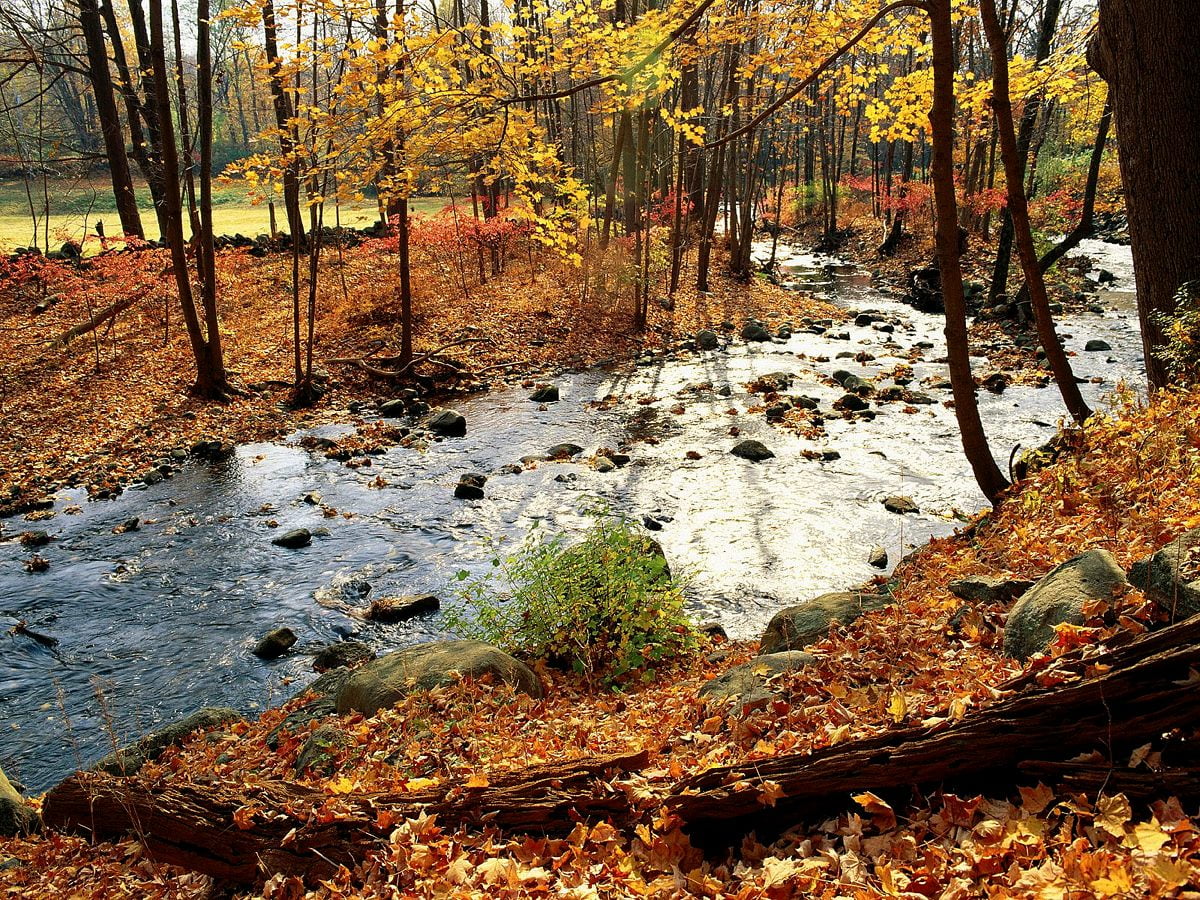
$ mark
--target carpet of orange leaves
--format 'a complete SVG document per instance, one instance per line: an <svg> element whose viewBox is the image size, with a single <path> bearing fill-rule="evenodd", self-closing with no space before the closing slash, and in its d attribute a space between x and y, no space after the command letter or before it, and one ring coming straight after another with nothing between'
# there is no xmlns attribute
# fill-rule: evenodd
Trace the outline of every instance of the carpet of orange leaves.
<svg viewBox="0 0 1200 900"><path fill-rule="evenodd" d="M1002 609L981 609L973 624L952 633L946 621L959 604L946 588L952 578L978 573L1033 577L1085 549L1105 546L1126 566L1200 521L1200 494L1194 488L1200 457L1200 392L1162 394L1150 407L1133 403L1071 435L1065 457L1031 475L1000 507L953 537L939 540L905 562L893 580L897 604L835 631L812 649L819 663L778 679L779 700L751 712L704 704L696 695L703 682L749 657L753 645L727 645L716 655L680 661L652 682L617 693L544 668L549 697L541 702L485 685L463 684L412 697L370 719L352 715L334 721L349 738L326 771L294 774L295 757L309 731L284 737L276 751L263 740L291 707L273 711L216 739L197 738L143 770L147 783L214 777L233 786L271 778L294 778L334 795L459 783L540 761L645 747L654 751L651 769L621 779L643 813L630 833L596 822L561 838L513 836L486 829L443 830L430 816L389 824L380 830L375 848L356 866L315 885L275 876L252 895L275 898L446 897L908 897L1192 897L1200 876L1200 828L1178 801L1164 796L1148 809L1133 809L1123 796L1058 795L1043 785L1000 786L992 797L934 793L909 807L894 809L869 792L847 799L844 812L824 822L800 823L767 845L748 837L730 859L706 859L692 847L659 800L677 779L711 766L803 751L883 732L895 726L957 718L1000 697L997 687L1020 670L996 651ZM89 847L81 839L52 835L36 840L0 842L0 855L20 862L6 872L8 896L204 896L204 880L142 859L135 842ZM1113 632L1097 627L1063 630L1055 654L1084 640L1102 644Z"/></svg>
<svg viewBox="0 0 1200 900"><path fill-rule="evenodd" d="M349 365L326 365L323 360L395 352L400 343L394 240L369 240L343 253L326 250L318 308L316 363L332 377L330 390L313 409L291 410L291 256L285 253L258 259L238 250L218 254L222 323L228 369L249 395L226 404L207 403L187 396L194 375L187 341L175 297L166 251L106 255L87 262L85 268L27 260L15 266L0 260L0 409L4 439L0 443L0 502L38 499L67 483L112 490L171 450L214 438L233 442L266 439L321 421L352 421L348 403L388 398L392 387ZM644 347L663 347L680 335L728 320L740 324L749 316L780 323L809 315L837 315L831 307L756 279L745 285L717 273L710 294L698 295L686 273L671 312L652 302L648 329L637 333L627 287L618 292L615 255L591 261L586 288L580 271L546 252L516 254L504 275L481 284L470 265L461 276L453 256L432 246L416 252L414 277L417 353L466 335L481 334L493 343L460 348L460 358L472 368L517 361L516 376L627 358ZM140 299L108 324L63 346L55 339L111 304L132 296ZM59 300L38 315L33 308L47 295Z"/></svg>

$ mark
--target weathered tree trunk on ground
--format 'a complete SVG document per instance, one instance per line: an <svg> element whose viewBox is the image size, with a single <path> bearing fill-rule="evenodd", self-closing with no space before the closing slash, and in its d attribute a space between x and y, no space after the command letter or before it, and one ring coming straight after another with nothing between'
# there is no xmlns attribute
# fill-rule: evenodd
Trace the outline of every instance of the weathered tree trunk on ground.
<svg viewBox="0 0 1200 900"><path fill-rule="evenodd" d="M395 820L435 813L442 827L486 823L517 832L561 833L570 831L580 819L627 821L631 813L629 795L604 783L607 773L644 769L650 755L644 751L550 763L492 777L488 787L439 789L401 794L360 794L341 796L277 781L243 788L218 781L148 787L134 780L81 772L56 786L45 798L42 817L50 828L84 833L102 841L135 832L155 860L237 883L253 883L276 873L299 876L329 874L332 864L354 865L372 845L385 839L377 834L374 824L385 811ZM327 805L337 811L329 822L321 822L310 813ZM238 826L244 808L257 808L248 828Z"/></svg>
<svg viewBox="0 0 1200 900"><path fill-rule="evenodd" d="M1012 111L1006 39L994 0L981 0L980 10L993 61L993 88L992 103L1006 178L1007 206L1020 261L1029 293L1039 338L1056 383L1068 410L1076 422L1082 424L1092 413L1081 393L1065 351L1058 337L1050 308L1046 285L1040 268L1030 223L1028 203L1021 181L1022 169Z"/></svg>
<svg viewBox="0 0 1200 900"><path fill-rule="evenodd" d="M1090 62L1109 84L1121 149L1120 160L1128 216L1147 373L1152 387L1164 387L1170 375L1155 351L1166 342L1164 324L1158 316L1172 314L1180 285L1200 278L1200 185L1195 158L1200 132L1200 22L1193 0L1100 0L1098 31L1089 52Z"/></svg>
<svg viewBox="0 0 1200 900"><path fill-rule="evenodd" d="M934 77L933 104L930 113L933 154L931 174L934 185L936 221L936 243L946 317L945 334L956 416L965 453L980 488L989 501L996 503L1008 484L991 453L979 413L970 359L965 300L961 264L956 192L954 178L954 93L955 61L950 0L931 0L930 8Z"/></svg>
<svg viewBox="0 0 1200 900"><path fill-rule="evenodd" d="M768 815L781 821L806 816L821 816L846 808L851 794L866 790L885 795L890 790L952 783L996 791L1021 780L1021 769L1044 770L1088 783L1096 767L1093 762L1062 763L1080 753L1101 750L1105 755L1105 771L1116 773L1114 783L1155 784L1156 780L1139 771L1122 772L1130 750L1200 716L1200 696L1192 674L1200 664L1200 615L1098 657L1076 662L1070 668L1082 679L1064 686L1025 691L968 716L954 724L900 729L869 739L828 747L811 754L793 754L711 769L677 784L666 804L684 820L700 843L729 839L756 828ZM1170 772L1158 773L1158 781L1185 789L1197 781L1193 764L1180 769L1176 780ZM768 780L783 793L769 813L761 801Z"/></svg>

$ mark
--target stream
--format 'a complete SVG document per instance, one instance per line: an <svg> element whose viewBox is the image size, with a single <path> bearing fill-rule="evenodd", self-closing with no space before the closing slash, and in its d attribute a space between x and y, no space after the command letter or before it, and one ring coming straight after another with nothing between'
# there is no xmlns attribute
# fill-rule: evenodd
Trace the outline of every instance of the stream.
<svg viewBox="0 0 1200 900"><path fill-rule="evenodd" d="M59 493L54 517L44 522L7 521L0 542L0 768L35 792L142 733L206 705L230 705L252 715L292 695L312 678L311 652L348 636L380 651L445 637L440 613L396 625L367 624L317 602L316 595L357 579L371 583L373 597L430 592L453 604L450 582L457 571L486 572L499 547L511 550L532 529L578 532L590 522L582 508L598 497L614 509L661 522L658 538L673 568L689 573L689 601L697 621L719 620L733 638L754 638L777 609L878 575L866 560L873 546L885 547L892 563L933 536L947 535L985 504L963 456L947 390L934 386L946 378L941 318L921 313L874 290L869 274L849 264L781 248L781 281L892 322L894 333L852 322L770 344L733 343L721 351L644 359L635 366L564 374L556 379L563 399L540 408L520 386L499 389L453 403L468 421L467 436L434 442L426 451L396 447L355 470L300 446L301 433L278 443L248 444L222 462L192 461L165 483L131 489L111 502L89 502L79 490ZM789 394L815 397L826 412L843 391L827 379L838 368L869 378L908 360L909 349L928 341L910 387L938 400L909 414L900 402L878 407L874 421L826 418L827 435L813 441L769 424L745 385L760 375L782 371L796 375ZM1144 377L1127 248L1093 242L1082 250L1118 277L1100 296L1108 312L1062 319L1060 328L1087 399L1095 404L1121 380L1138 387ZM1014 446L1038 447L1051 437L1064 411L1056 389L1012 386L1001 394L979 391L983 421L1003 469ZM565 440L587 448L575 462L546 463L509 475L500 468ZM249 652L262 633L286 624L300 639L289 655L266 663ZM39 551L51 564L44 574L24 571L29 552L12 538L30 528L46 529L56 540ZM629 448L631 463L608 474L591 469L586 460L603 446ZM461 502L452 496L460 474L487 474L486 500ZM283 550L270 544L284 529L328 529L302 550ZM761 464L728 453L743 438L758 438L777 455ZM893 493L913 497L921 512L903 516L886 512L880 500ZM18 620L60 641L53 649L8 631ZM303 497L314 491L346 517L327 518ZM1109 342L1111 352L1083 352L1091 338ZM835 356L844 351L874 355L865 363ZM143 523L135 531L112 533L133 516ZM304 433L333 436L351 429L327 427ZM836 449L837 459L810 458Z"/></svg>

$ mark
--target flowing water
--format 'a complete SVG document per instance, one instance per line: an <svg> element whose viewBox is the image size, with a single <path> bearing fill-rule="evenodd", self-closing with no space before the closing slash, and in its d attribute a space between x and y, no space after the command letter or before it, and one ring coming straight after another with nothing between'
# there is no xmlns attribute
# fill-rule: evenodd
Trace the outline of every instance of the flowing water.
<svg viewBox="0 0 1200 900"><path fill-rule="evenodd" d="M244 445L226 462L193 462L164 484L130 490L115 501L88 503L77 491L60 494L55 518L36 525L13 519L3 526L9 539L26 528L45 528L57 539L40 552L51 562L47 573L27 574L22 563L30 554L14 540L0 542L0 628L20 621L61 641L53 650L17 634L0 636L0 768L39 790L122 741L204 705L230 705L252 714L288 696L312 678L310 651L350 635L384 650L445 636L440 614L398 625L368 625L316 601L317 594L358 579L372 584L372 597L430 591L454 603L448 586L457 570L486 571L498 545L513 546L532 529L579 531L589 522L581 508L598 497L617 510L662 521L658 537L672 565L689 571L696 618L720 620L733 638L754 638L776 609L877 575L865 562L872 546L883 546L894 561L932 536L947 534L984 504L964 460L946 390L929 385L946 379L941 321L880 295L865 273L835 260L790 251L780 259L783 283L826 296L849 308L877 311L896 327L893 334L850 324L780 342L662 358L620 370L592 370L560 376L561 401L541 408L514 386L455 404L468 420L468 436L435 442L426 451L393 448L367 468L352 469L299 446L300 434L282 442ZM939 401L907 415L900 404L881 406L874 421L827 418L827 436L813 442L768 424L745 384L762 374L784 371L797 376L790 392L815 397L826 411L842 392L827 379L839 367L870 378L894 367L920 342L929 342L911 385ZM1104 380L1083 387L1093 403L1122 379L1138 385L1143 365L1135 318L1116 308L1108 313L1065 320L1061 329L1079 375ZM1036 447L1051 437L1064 409L1054 388L1011 387L1001 395L979 392L983 418L1002 467L1014 446ZM588 448L578 463L544 463L516 474L500 474L501 467L566 440ZM289 656L267 664L249 652L258 636L281 624L293 628L300 642ZM774 449L775 458L758 465L730 455L732 425ZM628 446L632 462L606 475L585 464L592 450ZM464 502L451 496L457 478L468 471L489 474L485 500ZM285 528L328 529L303 550L281 550L269 542ZM1128 271L1117 265L1128 249L1101 245L1092 258L1120 276L1114 290L1128 290ZM900 517L883 510L882 497L908 494L922 511ZM314 490L346 517L326 518L303 497ZM1111 343L1110 353L1081 352L1091 337ZM867 364L834 357L841 350L874 355ZM135 516L143 521L137 530L114 535L113 528ZM827 462L809 458L811 451L836 450L841 457Z"/></svg>

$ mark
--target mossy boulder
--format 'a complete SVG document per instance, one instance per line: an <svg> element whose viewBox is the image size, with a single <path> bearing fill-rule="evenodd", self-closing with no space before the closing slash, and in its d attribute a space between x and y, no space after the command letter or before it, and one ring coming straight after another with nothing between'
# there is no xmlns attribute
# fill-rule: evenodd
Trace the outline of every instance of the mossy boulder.
<svg viewBox="0 0 1200 900"><path fill-rule="evenodd" d="M771 688L771 682L780 675L803 668L816 662L816 656L800 651L783 651L763 655L731 669L719 677L708 682L700 689L700 696L714 700L739 700L743 706L761 705L777 695Z"/></svg>
<svg viewBox="0 0 1200 900"><path fill-rule="evenodd" d="M206 707L146 735L136 742L105 757L91 767L91 771L100 771L114 775L132 775L139 771L145 764L158 758L169 747L179 745L194 732L209 732L244 719L239 712L228 707Z"/></svg>
<svg viewBox="0 0 1200 900"><path fill-rule="evenodd" d="M1194 529L1185 533L1149 557L1134 564L1129 571L1129 582L1143 592L1177 622L1200 612L1200 529Z"/></svg>
<svg viewBox="0 0 1200 900"><path fill-rule="evenodd" d="M342 715L355 711L371 716L416 691L428 690L466 678L479 679L487 676L536 698L544 697L544 689L539 679L526 665L496 647L475 640L455 640L422 645L398 651L366 664L351 675L337 695L337 712Z"/></svg>
<svg viewBox="0 0 1200 900"><path fill-rule="evenodd" d="M1054 638L1054 627L1061 624L1083 625L1085 618L1084 608L1090 601L1110 599L1127 585L1125 573L1110 552L1100 549L1093 549L1059 565L1028 590L1009 612L1005 625L1004 648L1006 654L1021 661L1048 648Z"/></svg>
<svg viewBox="0 0 1200 900"><path fill-rule="evenodd" d="M771 619L760 641L760 654L767 655L790 650L801 650L826 637L835 621L845 625L857 620L864 613L884 608L893 602L890 596L848 592L832 592L780 611Z"/></svg>

